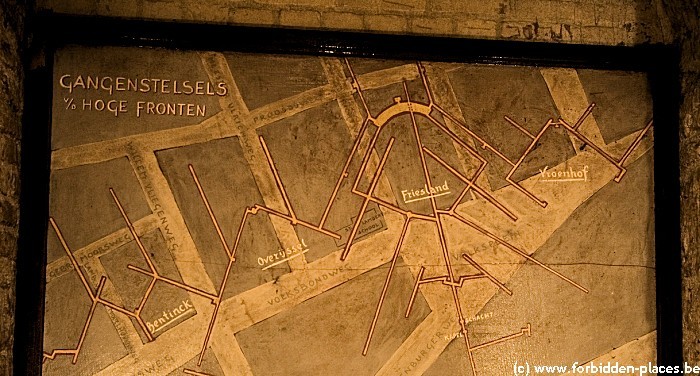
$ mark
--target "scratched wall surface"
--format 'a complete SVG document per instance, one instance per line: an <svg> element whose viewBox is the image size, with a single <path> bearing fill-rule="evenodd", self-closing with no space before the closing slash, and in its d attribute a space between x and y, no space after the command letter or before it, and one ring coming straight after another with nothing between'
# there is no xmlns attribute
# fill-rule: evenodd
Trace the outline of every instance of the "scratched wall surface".
<svg viewBox="0 0 700 376"><path fill-rule="evenodd" d="M12 363L13 330L15 322L14 317L16 296L15 281L19 211L19 156L20 150L19 141L21 130L21 117L23 109L23 82L24 76L20 49L22 44L25 10L21 2L5 1L0 8L0 318L0 375L11 375L13 370Z"/></svg>
<svg viewBox="0 0 700 376"><path fill-rule="evenodd" d="M560 365L634 354L631 365L654 361L656 327L653 192L654 129L646 75L632 72L371 60L110 47L67 47L57 51L53 75L53 125L43 372L47 375L446 375L512 375L515 362Z"/></svg>
<svg viewBox="0 0 700 376"><path fill-rule="evenodd" d="M211 0L202 1L114 0L90 1L38 0L38 9L63 13L101 15L113 17L125 17L248 25L278 26L414 34L439 35L480 38L490 38L612 45L631 45L650 42L668 42L672 39L670 27L659 0L409 0L238 0L231 1Z"/></svg>

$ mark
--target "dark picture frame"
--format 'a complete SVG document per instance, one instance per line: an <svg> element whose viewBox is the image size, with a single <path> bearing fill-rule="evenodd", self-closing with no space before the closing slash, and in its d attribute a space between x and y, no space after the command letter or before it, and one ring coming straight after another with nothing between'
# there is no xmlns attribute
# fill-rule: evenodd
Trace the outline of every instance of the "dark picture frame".
<svg viewBox="0 0 700 376"><path fill-rule="evenodd" d="M27 72L21 160L20 232L17 262L17 301L15 330L14 371L17 375L41 375L46 257L45 253L48 224L53 57L56 50L67 45L92 46L144 46L183 50L207 50L345 57L361 57L410 60L519 65L635 71L647 73L651 84L654 116L654 149L657 347L657 365L682 365L680 226L679 139L678 114L679 98L678 51L674 46L648 45L631 47L577 45L421 36L275 28L250 27L47 14L39 14L30 21L33 27Z"/></svg>

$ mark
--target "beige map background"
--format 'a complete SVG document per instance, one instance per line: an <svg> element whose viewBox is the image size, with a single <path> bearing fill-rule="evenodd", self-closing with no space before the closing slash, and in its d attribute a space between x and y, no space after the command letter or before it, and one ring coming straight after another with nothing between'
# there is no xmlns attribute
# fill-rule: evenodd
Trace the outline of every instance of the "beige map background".
<svg viewBox="0 0 700 376"><path fill-rule="evenodd" d="M649 90L644 75L628 72L228 53L171 51L154 49L74 47L56 53L53 119L53 140L44 350L45 375L512 375L514 362L557 365L615 360L641 365L655 358L653 171L653 128ZM224 83L229 92L223 96L66 89L59 84L63 75L168 79ZM206 116L133 114L137 101L206 105ZM126 100L129 111L117 115L81 105L96 100ZM404 193L425 187L447 187L439 192L406 198ZM563 172L585 171L585 178L567 179Z"/></svg>

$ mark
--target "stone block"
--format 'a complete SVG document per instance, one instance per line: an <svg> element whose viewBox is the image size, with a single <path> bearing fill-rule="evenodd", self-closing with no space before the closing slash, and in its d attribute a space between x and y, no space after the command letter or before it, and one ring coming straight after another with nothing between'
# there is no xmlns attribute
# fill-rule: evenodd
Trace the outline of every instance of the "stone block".
<svg viewBox="0 0 700 376"><path fill-rule="evenodd" d="M595 9L595 5L591 3L582 2L577 4L575 8L575 14L574 18L576 24L583 26L595 26L596 18Z"/></svg>
<svg viewBox="0 0 700 376"><path fill-rule="evenodd" d="M405 12L409 12L413 13L418 12L424 12L426 8L426 4L427 0L383 0L380 4L380 10L382 13Z"/></svg>
<svg viewBox="0 0 700 376"><path fill-rule="evenodd" d="M373 31L396 32L405 32L407 29L407 19L402 16L380 15L367 15L365 17L366 29Z"/></svg>
<svg viewBox="0 0 700 376"><path fill-rule="evenodd" d="M363 20L361 16L353 13L343 12L330 12L322 14L322 24L324 28L332 29L349 30L360 30L364 29L364 24Z"/></svg>
<svg viewBox="0 0 700 376"><path fill-rule="evenodd" d="M503 2L502 0L483 0L473 1L451 0L428 0L426 7L427 12L434 12L449 13L455 16L468 14L471 15L488 16L492 17L502 12L508 7L507 2Z"/></svg>
<svg viewBox="0 0 700 376"><path fill-rule="evenodd" d="M0 224L5 226L16 227L18 224L19 213L18 212L19 209L16 201L0 196Z"/></svg>
<svg viewBox="0 0 700 376"><path fill-rule="evenodd" d="M278 23L279 12L275 10L248 8L235 8L230 11L229 16L229 22L236 24L263 25L274 25Z"/></svg>
<svg viewBox="0 0 700 376"><path fill-rule="evenodd" d="M18 194L19 190L19 169L17 165L14 165L0 162L0 195L4 195L10 197L14 197Z"/></svg>
<svg viewBox="0 0 700 376"><path fill-rule="evenodd" d="M456 21L455 30L456 35L465 36L476 38L496 38L496 22L492 20L470 19L465 19Z"/></svg>
<svg viewBox="0 0 700 376"><path fill-rule="evenodd" d="M280 15L280 24L284 26L289 26L309 28L318 28L321 24L321 20L320 13L316 11L305 11L287 10L283 10Z"/></svg>
<svg viewBox="0 0 700 376"><path fill-rule="evenodd" d="M419 34L429 34L448 35L453 34L454 28L454 23L451 18L443 17L419 17L411 19L411 32Z"/></svg>
<svg viewBox="0 0 700 376"><path fill-rule="evenodd" d="M143 9L143 2L138 0L106 0L97 3L95 13L102 16L119 17L140 18L144 18Z"/></svg>
<svg viewBox="0 0 700 376"><path fill-rule="evenodd" d="M375 14L379 12L380 7L383 0L337 0L337 4L336 9L344 11L350 11L364 13L371 13Z"/></svg>
<svg viewBox="0 0 700 376"><path fill-rule="evenodd" d="M218 23L222 23L227 22L229 10L229 5L203 2L186 2L183 11L183 15L184 19L194 21L200 21Z"/></svg>
<svg viewBox="0 0 700 376"><path fill-rule="evenodd" d="M143 13L146 18L152 18L170 20L178 20L183 18L183 10L177 3L164 1L160 2L154 2L146 1L143 6Z"/></svg>
<svg viewBox="0 0 700 376"><path fill-rule="evenodd" d="M13 165L18 165L20 160L20 148L19 139L6 133L0 132L0 163L5 163Z"/></svg>
<svg viewBox="0 0 700 376"><path fill-rule="evenodd" d="M296 7L300 6L318 8L326 8L334 6L333 1L323 0L255 0L256 3L260 4L273 5L283 7L287 7L292 6Z"/></svg>

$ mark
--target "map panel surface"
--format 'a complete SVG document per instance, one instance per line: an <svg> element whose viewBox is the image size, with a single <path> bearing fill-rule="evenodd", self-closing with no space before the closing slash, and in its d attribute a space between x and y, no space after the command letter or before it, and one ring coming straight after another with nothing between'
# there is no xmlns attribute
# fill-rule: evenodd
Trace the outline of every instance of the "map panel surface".
<svg viewBox="0 0 700 376"><path fill-rule="evenodd" d="M47 375L431 375L513 375L519 364L580 365L622 355L642 364L656 359L653 124L648 83L644 73L304 56L112 47L67 47L57 51L54 68L51 180L43 371Z"/></svg>

